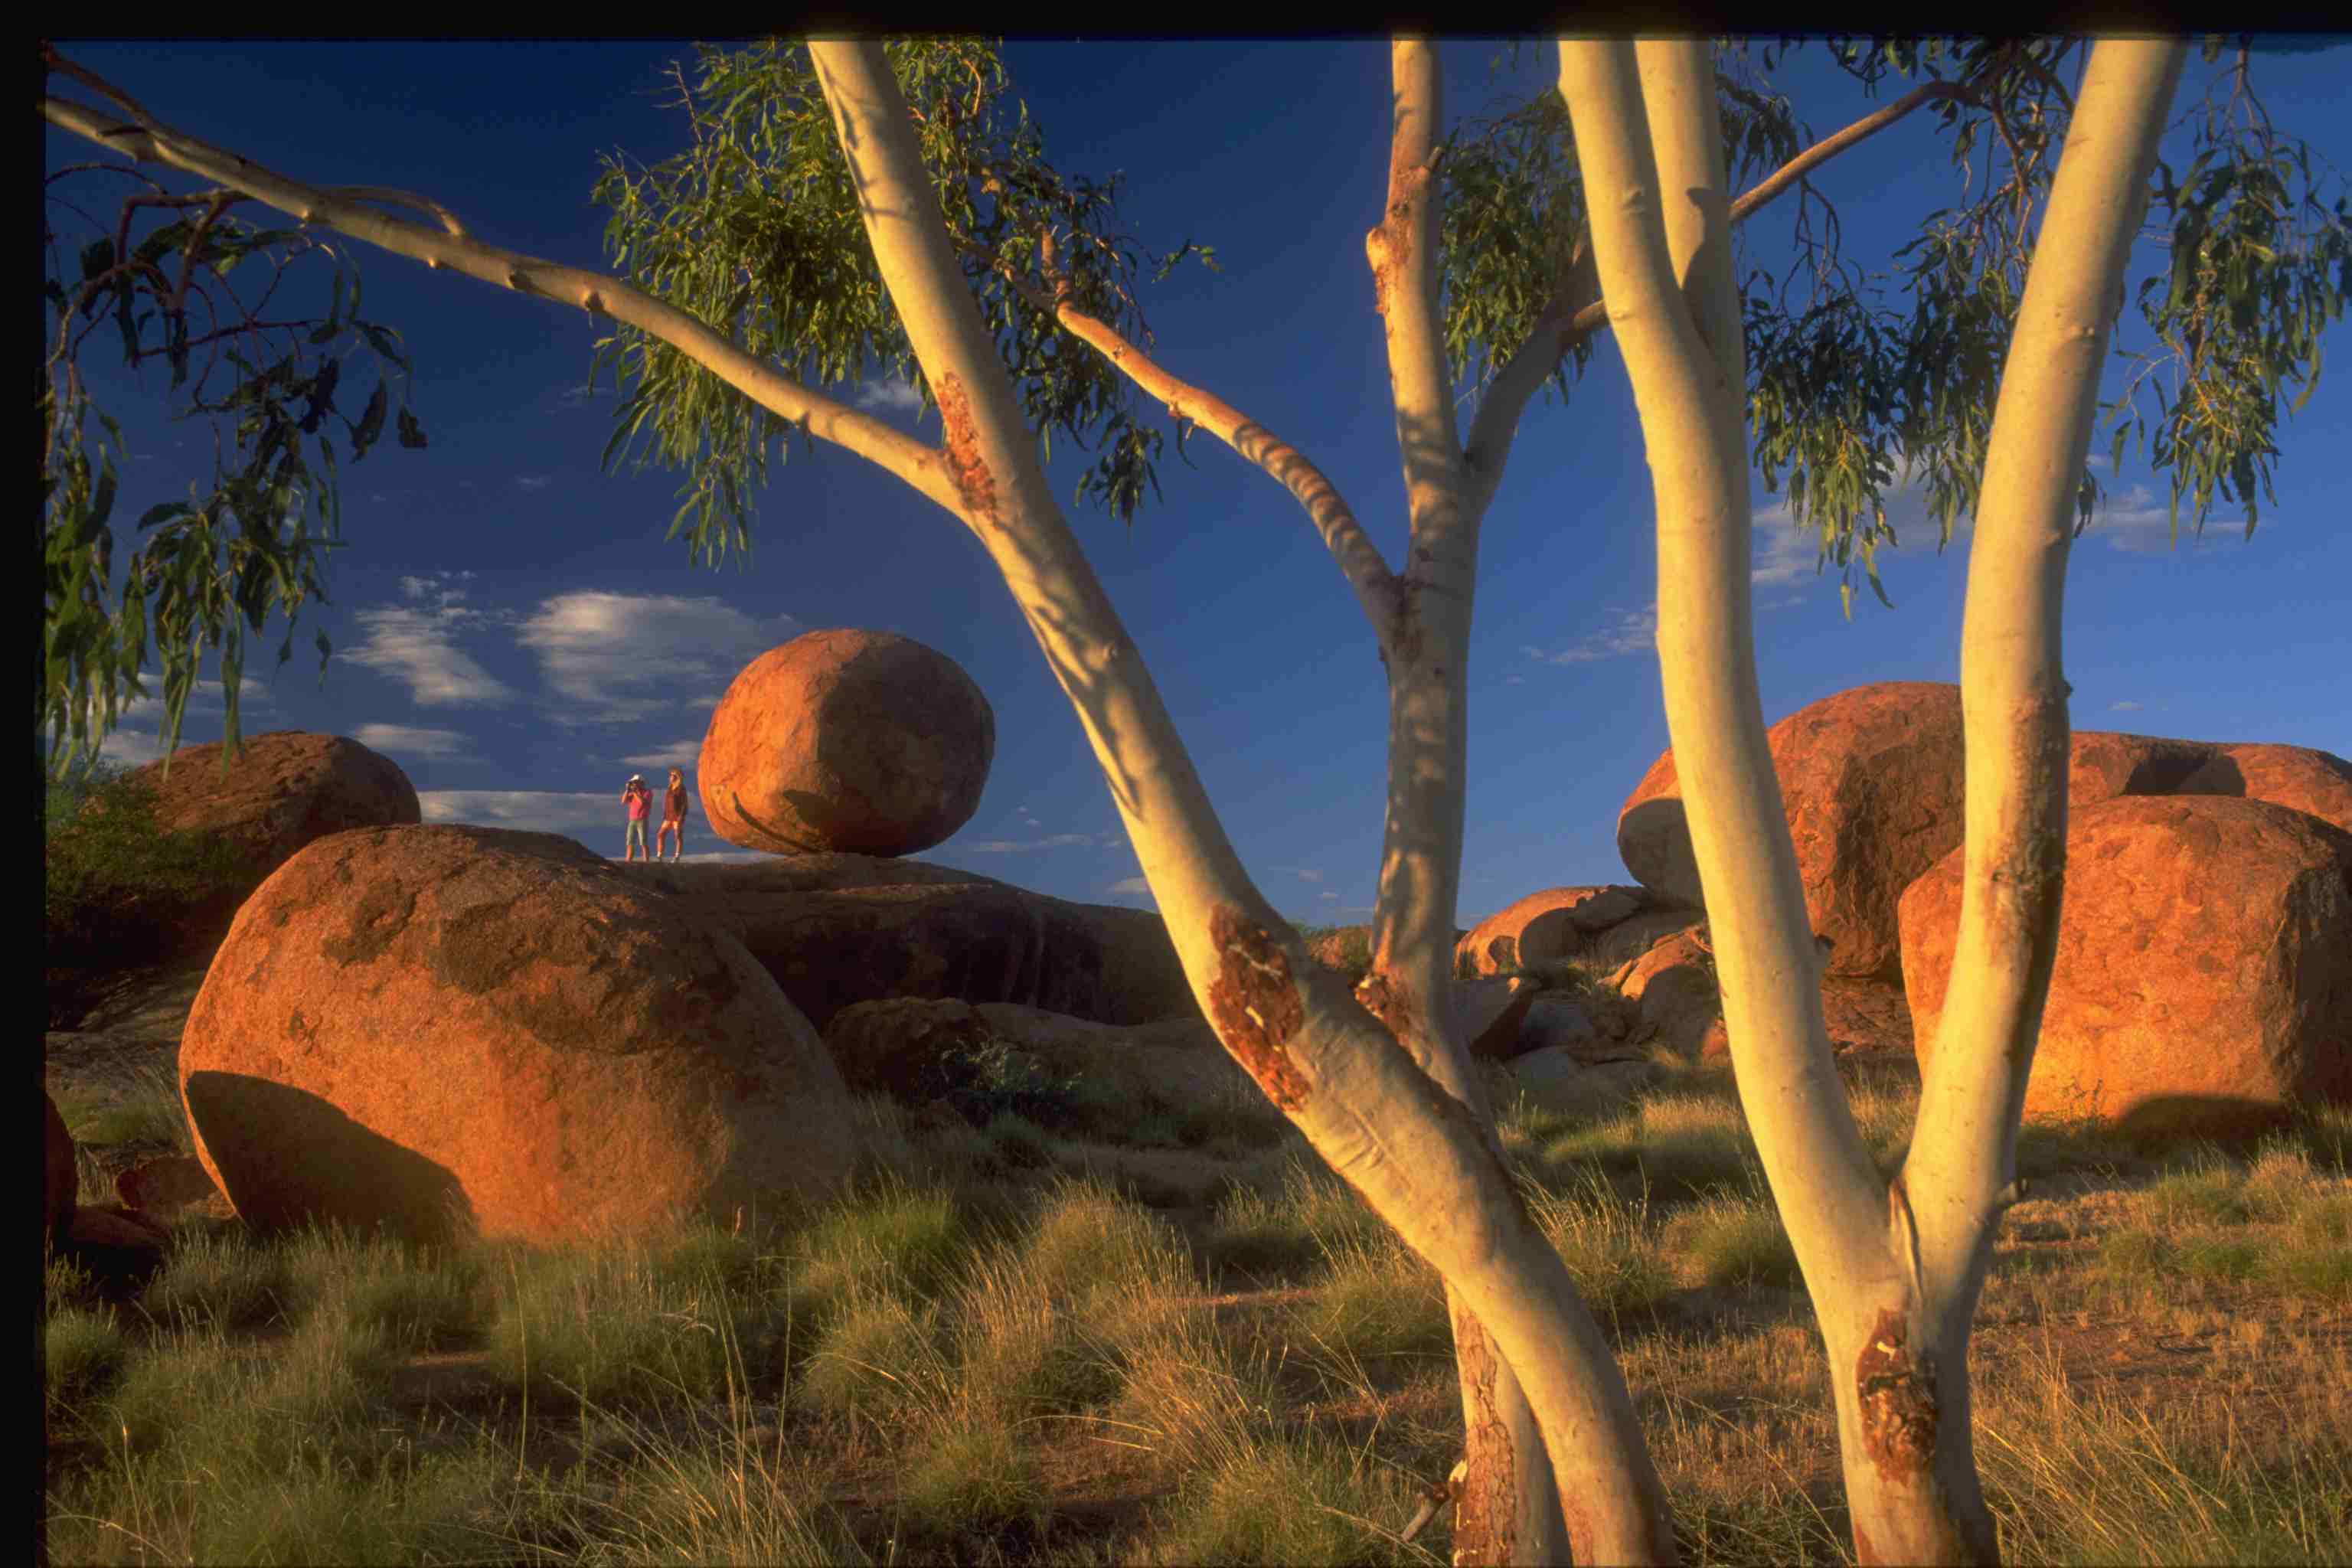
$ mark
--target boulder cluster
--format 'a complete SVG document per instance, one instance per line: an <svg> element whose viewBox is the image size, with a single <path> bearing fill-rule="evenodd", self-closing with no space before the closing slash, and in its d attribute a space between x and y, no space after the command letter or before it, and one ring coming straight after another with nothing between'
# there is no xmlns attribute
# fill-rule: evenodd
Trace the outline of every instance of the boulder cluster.
<svg viewBox="0 0 2352 1568"><path fill-rule="evenodd" d="M904 856L951 834L974 810L992 750L993 717L972 682L941 655L886 633L820 632L753 660L714 713L698 779L713 826L771 852L754 864L616 863L562 837L420 823L416 794L394 763L346 738L282 732L253 738L225 779L208 747L180 753L160 800L165 824L226 832L247 850L257 884L237 910L180 1031L179 1082L197 1157L126 1173L115 1205L78 1205L74 1150L53 1104L46 1110L47 1234L87 1250L155 1245L154 1217L202 1202L259 1227L329 1219L429 1240L466 1234L542 1243L646 1235L688 1213L744 1224L832 1189L860 1151L852 1090L892 1093L935 1116L1005 1059L1158 1117L1251 1091L1202 1019L1157 914L1065 901ZM2084 731L2073 737L2064 910L2026 1112L2198 1133L2266 1123L2293 1103L2352 1099L2352 766L2326 752ZM1931 1058L1953 962L1963 865L1963 752L1957 687L1887 682L1831 696L1773 725L1769 738L1818 947L1823 1007L1835 1050ZM1630 1093L1661 1049L1695 1060L1730 1053L1672 752L1651 766L1620 812L1618 840L1632 884L1543 889L1458 933L1454 1007L1474 1054L1571 1097ZM1313 956L1352 975L1367 948L1356 929L1328 936Z"/></svg>
<svg viewBox="0 0 2352 1568"><path fill-rule="evenodd" d="M2223 1133L2269 1123L2294 1103L2352 1099L2352 763L2320 750L2082 731L2072 736L2063 915L2026 1105L2030 1118L2097 1121L2156 1133ZM1959 688L1944 683L1888 682L1853 689L1810 705L1772 726L1768 737L1819 951L1831 1040L1839 1052L1901 1050L1930 1058L1957 942L1964 857L1965 774ZM1463 974L1533 971L1564 959L1608 965L1636 946L1642 954L1610 975L1614 995L1639 1009L1635 1038L1696 1057L1727 1052L1704 931L1705 906L1671 751L1652 765L1619 814L1618 847L1639 887L1554 889L1525 898L1475 927L1456 955Z"/></svg>

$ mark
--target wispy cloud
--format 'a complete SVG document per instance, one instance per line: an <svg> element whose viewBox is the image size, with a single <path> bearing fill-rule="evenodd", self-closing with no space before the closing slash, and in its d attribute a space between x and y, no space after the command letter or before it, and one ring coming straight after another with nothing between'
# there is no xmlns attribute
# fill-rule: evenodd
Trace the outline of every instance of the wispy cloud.
<svg viewBox="0 0 2352 1568"><path fill-rule="evenodd" d="M139 766L159 760L163 755L159 735L142 731L118 728L108 734L100 744L100 754L103 760L127 766Z"/></svg>
<svg viewBox="0 0 2352 1568"><path fill-rule="evenodd" d="M141 680L152 694L124 702L117 711L121 720L160 726L165 706L160 692L162 677L152 670L142 670ZM226 695L222 682L216 679L198 679L192 686L184 711L185 715L225 713ZM240 710L271 706L273 701L268 687L249 672L239 682Z"/></svg>
<svg viewBox="0 0 2352 1568"><path fill-rule="evenodd" d="M916 386L909 382L894 378L889 380L868 383L861 386L853 398L856 405L870 412L912 415L921 408L921 397Z"/></svg>
<svg viewBox="0 0 2352 1568"><path fill-rule="evenodd" d="M1783 587L1816 577L1820 572L1820 544L1818 535L1799 528L1786 499L1755 511L1752 526L1753 564L1750 583L1757 587Z"/></svg>
<svg viewBox="0 0 2352 1568"><path fill-rule="evenodd" d="M1615 610L1608 612L1602 627L1573 644L1549 651L1529 645L1523 647L1523 653L1535 661L1555 665L1579 664L1654 650L1657 616L1654 602L1640 610Z"/></svg>
<svg viewBox="0 0 2352 1568"><path fill-rule="evenodd" d="M1107 893L1130 895L1151 896L1147 879L1139 875L1119 880L1111 884L1104 889Z"/></svg>
<svg viewBox="0 0 2352 1568"><path fill-rule="evenodd" d="M616 395L614 389L608 386L596 386L583 384L566 388L559 393L556 400L559 405L567 409L575 409L587 406L597 400Z"/></svg>
<svg viewBox="0 0 2352 1568"><path fill-rule="evenodd" d="M554 475L542 473L518 475L514 481L518 488L530 491L537 491L546 489L553 482Z"/></svg>
<svg viewBox="0 0 2352 1568"><path fill-rule="evenodd" d="M701 742L700 739L688 739L676 742L654 751L625 756L622 760L632 767L671 767L691 768L698 765Z"/></svg>
<svg viewBox="0 0 2352 1568"><path fill-rule="evenodd" d="M1297 876L1299 879L1311 883L1320 883L1324 879L1324 875L1320 870L1294 867L1278 867L1275 868Z"/></svg>
<svg viewBox="0 0 2352 1568"><path fill-rule="evenodd" d="M537 657L544 679L565 701L557 710L558 722L625 721L676 710L682 704L681 690L715 683L723 688L750 660L796 633L800 624L789 615L759 621L714 597L582 592L551 596L522 623L518 640Z"/></svg>
<svg viewBox="0 0 2352 1568"><path fill-rule="evenodd" d="M456 824L560 833L588 827L618 826L625 822L617 785L610 794L529 791L423 791L418 795L423 821L429 824Z"/></svg>
<svg viewBox="0 0 2352 1568"><path fill-rule="evenodd" d="M2108 711L2139 711L2145 705L2136 700L2125 700L2109 704Z"/></svg>
<svg viewBox="0 0 2352 1568"><path fill-rule="evenodd" d="M428 706L498 703L511 700L518 694L457 646L458 633L479 624L483 617L457 603L457 595L420 607L394 606L358 611L354 617L362 633L362 642L344 655L352 663L381 671L406 685L413 701Z"/></svg>
<svg viewBox="0 0 2352 1568"><path fill-rule="evenodd" d="M2103 497L2083 538L2100 540L2120 552L2137 554L2166 554L2175 551L2172 512L2168 501L2145 485L2134 484L2119 493L2111 490ZM2211 548L2225 542L2243 539L2242 516L2218 510L2209 517L2202 535L2196 531L2186 508L2180 516L2178 550ZM2275 521L2265 521L2261 526L2275 527Z"/></svg>
<svg viewBox="0 0 2352 1568"><path fill-rule="evenodd" d="M411 727L384 723L370 723L360 726L353 733L353 738L371 748L388 753L433 759L458 758L469 754L470 738L456 731Z"/></svg>
<svg viewBox="0 0 2352 1568"><path fill-rule="evenodd" d="M961 849L983 853L1021 853L1076 847L1093 847L1114 844L1119 839L1116 834L1097 835L1064 833L1030 840L991 839L958 846Z"/></svg>

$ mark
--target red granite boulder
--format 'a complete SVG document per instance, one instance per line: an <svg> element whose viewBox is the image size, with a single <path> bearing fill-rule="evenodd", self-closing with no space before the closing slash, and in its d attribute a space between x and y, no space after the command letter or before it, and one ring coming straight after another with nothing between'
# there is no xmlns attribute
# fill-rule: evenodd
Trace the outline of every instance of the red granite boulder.
<svg viewBox="0 0 2352 1568"><path fill-rule="evenodd" d="M2279 744L2232 744L2215 747L2207 761L2175 787L2177 795L2236 796L2285 806L2325 821L2340 829L2352 832L2352 763L2326 751Z"/></svg>
<svg viewBox="0 0 2352 1568"><path fill-rule="evenodd" d="M2087 1118L2163 1134L2228 1134L2273 1122L2291 1102L2352 1100L2352 835L2284 805L2212 795L2116 798L2070 814L2064 900L2054 969L2025 1102L2027 1116L2049 1121ZM1924 1069L1933 1054L1957 939L1965 855L1956 849L1906 890L1899 905L1905 972L1916 1051Z"/></svg>
<svg viewBox="0 0 2352 1568"><path fill-rule="evenodd" d="M615 864L613 869L633 884L672 897L737 937L820 1033L840 1009L856 1003L898 996L1027 1005L1093 1021L1123 1026L1200 1013L1162 919L1154 911L1063 901L984 877L919 861L835 854L779 857L748 864L656 866Z"/></svg>
<svg viewBox="0 0 2352 1568"><path fill-rule="evenodd" d="M1649 909L1652 901L1643 889L1616 886L1579 886L1548 889L1526 896L1479 921L1456 945L1456 973L1464 978L1498 974L1587 955L1603 933Z"/></svg>
<svg viewBox="0 0 2352 1568"><path fill-rule="evenodd" d="M200 1160L244 1220L260 1229L319 1218L430 1239L461 1232L547 1243L656 1234L682 1212L752 1218L831 1189L856 1152L847 1094L814 1032L735 939L679 903L635 886L582 845L552 836L451 826L405 826L333 834L299 852L246 902L208 973L181 1037L180 1083Z"/></svg>
<svg viewBox="0 0 2352 1568"><path fill-rule="evenodd" d="M830 629L808 633L758 657L739 674L712 714L699 757L698 783L707 822L729 842L772 852L842 851L877 856L908 856L941 842L963 826L977 808L993 756L994 715L982 692L952 659L908 638L876 630Z"/></svg>
<svg viewBox="0 0 2352 1568"><path fill-rule="evenodd" d="M419 824L419 797L403 771L391 759L346 736L282 730L245 737L224 778L220 763L221 743L181 747L171 756L168 779L162 761L135 769L130 778L149 786L159 824L167 830L216 834L236 843L249 858L257 879L269 874L307 844L325 835L354 828Z"/></svg>

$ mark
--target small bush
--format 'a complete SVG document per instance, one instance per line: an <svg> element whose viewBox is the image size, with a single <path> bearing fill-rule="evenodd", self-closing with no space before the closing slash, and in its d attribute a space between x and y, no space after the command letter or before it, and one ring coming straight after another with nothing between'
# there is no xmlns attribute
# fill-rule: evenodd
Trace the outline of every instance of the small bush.
<svg viewBox="0 0 2352 1568"><path fill-rule="evenodd" d="M1802 1281L1793 1250L1775 1212L1768 1205L1751 1201L1718 1197L1704 1202L1669 1223L1666 1242L1677 1251L1691 1284L1727 1289L1801 1289Z"/></svg>
<svg viewBox="0 0 2352 1568"><path fill-rule="evenodd" d="M872 1290L845 1302L821 1336L802 1378L801 1392L818 1410L889 1415L939 1407L950 1386L949 1368L938 1347L938 1310L929 1304L914 1305L894 1291Z"/></svg>
<svg viewBox="0 0 2352 1568"><path fill-rule="evenodd" d="M1336 1356L1358 1362L1412 1355L1442 1356L1451 1348L1451 1326L1442 1285L1433 1269L1393 1240L1349 1239L1331 1253L1323 1284L1296 1314L1297 1331L1304 1340Z"/></svg>
<svg viewBox="0 0 2352 1568"><path fill-rule="evenodd" d="M255 879L246 856L235 844L216 835L164 831L156 816L153 795L145 782L110 763L61 783L45 778L44 921L49 964L117 969L161 961L221 934Z"/></svg>
<svg viewBox="0 0 2352 1568"><path fill-rule="evenodd" d="M1033 1462L1010 1428L986 1422L949 1427L937 1433L906 1474L900 1496L907 1527L918 1536L940 1538L969 1531L988 1532L1022 1523L1034 1524L1043 1518L1043 1493Z"/></svg>
<svg viewBox="0 0 2352 1568"><path fill-rule="evenodd" d="M44 1395L47 1407L54 1412L110 1390L125 1364L125 1336L111 1312L70 1308L50 1314L43 1329Z"/></svg>

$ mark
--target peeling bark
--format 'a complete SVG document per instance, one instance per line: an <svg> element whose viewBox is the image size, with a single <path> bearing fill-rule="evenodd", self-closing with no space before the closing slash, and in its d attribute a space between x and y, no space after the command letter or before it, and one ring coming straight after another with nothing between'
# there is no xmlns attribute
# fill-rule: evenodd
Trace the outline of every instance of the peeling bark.
<svg viewBox="0 0 2352 1568"><path fill-rule="evenodd" d="M1892 1483L1915 1484L1928 1468L1935 1448L1939 1413L1933 1367L1912 1354L1908 1345L1908 1326L1901 1313L1883 1309L1855 1364L1854 1382L1867 1455L1883 1478Z"/></svg>
<svg viewBox="0 0 2352 1568"><path fill-rule="evenodd" d="M1266 930L1229 905L1218 904L1211 910L1210 937L1219 961L1209 993L1211 1021L1229 1051L1267 1094L1270 1100L1286 1113L1300 1109L1307 1101L1308 1085L1283 1048L1302 1023L1303 1013L1286 955Z"/></svg>

